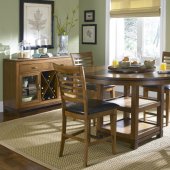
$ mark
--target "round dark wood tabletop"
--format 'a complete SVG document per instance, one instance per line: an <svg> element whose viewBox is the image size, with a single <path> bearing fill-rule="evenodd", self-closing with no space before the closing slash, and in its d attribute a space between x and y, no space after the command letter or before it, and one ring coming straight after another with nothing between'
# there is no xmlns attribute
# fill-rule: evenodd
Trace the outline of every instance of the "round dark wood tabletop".
<svg viewBox="0 0 170 170"><path fill-rule="evenodd" d="M170 74L168 73L164 74L160 74L157 69L152 72L136 73L121 73L113 72L106 67L102 66L94 66L96 67L91 67L85 68L85 73L86 77L88 80L93 79L97 81L105 81L113 82L113 84L120 85L127 85L125 84L134 85L163 85L170 84Z"/></svg>

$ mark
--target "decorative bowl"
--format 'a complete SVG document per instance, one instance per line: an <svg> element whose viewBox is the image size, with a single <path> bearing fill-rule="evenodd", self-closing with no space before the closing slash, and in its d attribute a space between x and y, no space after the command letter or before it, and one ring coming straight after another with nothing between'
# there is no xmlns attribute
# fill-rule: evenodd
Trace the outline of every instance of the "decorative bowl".
<svg viewBox="0 0 170 170"><path fill-rule="evenodd" d="M130 61L120 61L119 63L119 67L122 68L126 68L130 67Z"/></svg>
<svg viewBox="0 0 170 170"><path fill-rule="evenodd" d="M155 65L155 60L145 60L144 62L144 66L147 68L153 68Z"/></svg>

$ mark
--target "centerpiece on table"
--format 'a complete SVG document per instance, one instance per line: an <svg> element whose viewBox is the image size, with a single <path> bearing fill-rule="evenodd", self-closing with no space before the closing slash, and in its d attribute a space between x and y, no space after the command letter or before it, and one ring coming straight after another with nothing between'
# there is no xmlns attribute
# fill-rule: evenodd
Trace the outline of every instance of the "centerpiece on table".
<svg viewBox="0 0 170 170"><path fill-rule="evenodd" d="M122 60L118 62L119 61L114 62L116 61L114 60L111 66L108 66L108 69L115 72L126 73L137 73L152 72L154 71L156 67L155 66L155 60L145 60L144 63L140 63L137 59L132 59L134 60L131 59L127 56L125 56Z"/></svg>
<svg viewBox="0 0 170 170"><path fill-rule="evenodd" d="M58 42L57 40L57 54L60 55L67 55L68 53L68 38L70 33L75 26L75 25L78 20L78 18L76 16L76 12L78 11L78 7L77 6L74 10L73 8L71 15L67 14L67 15L65 19L66 20L62 20L57 16L59 15L54 15L55 19L56 19L57 35L58 35L57 38Z"/></svg>

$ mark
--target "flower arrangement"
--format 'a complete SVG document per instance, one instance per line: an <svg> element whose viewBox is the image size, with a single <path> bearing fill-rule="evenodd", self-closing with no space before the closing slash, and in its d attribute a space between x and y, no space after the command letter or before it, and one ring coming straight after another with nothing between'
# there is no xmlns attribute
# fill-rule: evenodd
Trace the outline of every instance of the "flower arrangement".
<svg viewBox="0 0 170 170"><path fill-rule="evenodd" d="M67 15L64 22L62 22L60 18L56 15L53 16L56 18L57 30L58 35L69 35L69 34L71 31L75 26L75 24L78 20L78 18L76 16L76 12L78 11L78 7L74 8L76 9L73 9L71 15L68 15L67 13Z"/></svg>

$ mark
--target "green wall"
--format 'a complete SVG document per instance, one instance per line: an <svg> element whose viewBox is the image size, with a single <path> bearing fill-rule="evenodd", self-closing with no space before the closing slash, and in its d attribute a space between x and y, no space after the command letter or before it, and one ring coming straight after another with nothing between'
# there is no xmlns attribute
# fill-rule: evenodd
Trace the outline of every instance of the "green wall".
<svg viewBox="0 0 170 170"><path fill-rule="evenodd" d="M170 0L166 0L166 27L165 25L166 29L166 31L165 40L166 38L165 43L165 49L166 51L170 51L170 21L169 23L170 17Z"/></svg>
<svg viewBox="0 0 170 170"><path fill-rule="evenodd" d="M19 18L18 20L19 14L19 1L17 0L1 0L0 5L0 20L1 24L0 29L0 43L4 45L10 45L12 50L12 51L16 51L18 42L19 26ZM3 83L3 65L2 63L4 55L1 52L0 57L0 101L2 101L3 89L2 85Z"/></svg>
<svg viewBox="0 0 170 170"><path fill-rule="evenodd" d="M105 9L106 4L105 0L80 0L80 12L79 10L80 18L80 51L92 51L94 56L94 63L97 65L101 65L105 64ZM82 30L81 25L83 24L97 24L97 44L93 45L87 44L82 44L81 41L82 43L81 37L82 39ZM87 10L95 10L95 22L84 22L84 11Z"/></svg>
<svg viewBox="0 0 170 170"><path fill-rule="evenodd" d="M18 52L19 32L19 0L1 0L0 3L0 43L4 45L9 45L11 49L11 53L13 54ZM54 0L55 4L55 12L58 16L62 18L66 17L66 14L71 12L76 6L79 6L79 0ZM79 22L77 22L77 24L74 28L69 37L69 51L72 52L78 52L79 50ZM0 53L0 101L2 101L3 97L3 70L3 62L4 54ZM56 49L56 30L54 27L54 33L55 37L54 38L55 48L49 51L55 54L57 50ZM79 16L79 14L76 15Z"/></svg>

